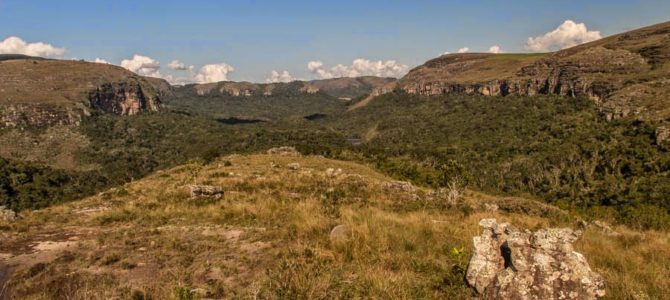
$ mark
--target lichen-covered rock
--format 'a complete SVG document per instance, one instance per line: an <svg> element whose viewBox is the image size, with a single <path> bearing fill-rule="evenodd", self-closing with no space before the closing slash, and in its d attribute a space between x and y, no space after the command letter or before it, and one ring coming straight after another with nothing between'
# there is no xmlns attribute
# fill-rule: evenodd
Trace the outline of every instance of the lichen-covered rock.
<svg viewBox="0 0 670 300"><path fill-rule="evenodd" d="M0 206L0 220L7 221L14 221L16 218L16 213L10 209L6 209L4 206Z"/></svg>
<svg viewBox="0 0 670 300"><path fill-rule="evenodd" d="M485 299L596 299L605 296L604 281L600 275L592 271L583 255L573 250L572 243L577 240L581 232L565 228L555 228L539 230L534 232L519 230L506 223L499 223L494 219L482 219L479 224L483 229L482 234L474 238L474 254L470 262L466 276L468 282Z"/></svg>
<svg viewBox="0 0 670 300"><path fill-rule="evenodd" d="M394 181L392 182L387 182L383 184L383 188L387 190L398 191L410 193L412 193L416 191L416 187L411 184L410 182L402 181Z"/></svg>
<svg viewBox="0 0 670 300"><path fill-rule="evenodd" d="M297 151L294 147L288 146L284 146L280 147L272 148L268 150L267 149L267 154L272 155L293 156L301 156L301 153Z"/></svg>
<svg viewBox="0 0 670 300"><path fill-rule="evenodd" d="M190 188L191 197L200 197L204 196L218 198L222 197L224 195L224 191L223 188L217 186L199 185L191 185Z"/></svg>

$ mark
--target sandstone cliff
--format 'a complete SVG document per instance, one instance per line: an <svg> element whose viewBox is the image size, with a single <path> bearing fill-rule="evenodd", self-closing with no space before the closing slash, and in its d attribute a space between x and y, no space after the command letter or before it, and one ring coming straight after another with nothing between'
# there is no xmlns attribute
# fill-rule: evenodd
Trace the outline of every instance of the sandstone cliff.
<svg viewBox="0 0 670 300"><path fill-rule="evenodd" d="M0 128L7 128L31 126L42 127L56 125L76 125L93 110L122 115L132 115L142 111L157 111L160 107L159 93L156 88L144 78L122 68L110 65L75 61L38 59L18 56L12 59L0 60Z"/></svg>

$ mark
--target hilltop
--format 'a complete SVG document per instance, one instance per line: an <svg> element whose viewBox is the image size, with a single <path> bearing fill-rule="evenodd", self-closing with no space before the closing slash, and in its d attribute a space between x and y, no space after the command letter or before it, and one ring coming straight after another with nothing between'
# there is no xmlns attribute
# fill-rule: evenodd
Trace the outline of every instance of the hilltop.
<svg viewBox="0 0 670 300"><path fill-rule="evenodd" d="M354 297L471 299L473 292L462 280L472 250L472 237L479 233L478 223L481 218L493 217L523 228L574 227L578 219L556 208L523 198L497 197L466 190L461 197L396 181L363 165L315 156L289 154L232 155L219 158L208 164L194 162L163 171L85 199L36 211L25 211L13 222L0 222L0 284L8 298L43 298L66 297L71 299L148 298L158 299L225 298L349 298ZM608 296L615 300L638 296L656 298L668 294L668 236L651 231L637 232L616 226L617 235L590 224L576 248L605 279ZM221 198L189 196L189 187L193 182L223 187L226 194ZM351 232L342 236L330 232L339 224Z"/></svg>
<svg viewBox="0 0 670 300"><path fill-rule="evenodd" d="M389 92L396 88L412 93L427 95L437 95L447 93L462 93L492 96L553 94L571 97L587 97L599 104L607 118L638 117L654 121L661 121L670 116L668 108L667 98L670 75L670 21L612 36L553 53L525 54L501 54L479 53L446 54L413 69L397 82L375 90L376 95Z"/></svg>
<svg viewBox="0 0 670 300"><path fill-rule="evenodd" d="M142 111L157 111L161 105L157 90L144 78L117 66L79 61L54 60L10 55L0 61L0 128L29 127L44 127L54 125L67 125L78 124L82 118L91 114L93 110L120 115L132 115Z"/></svg>

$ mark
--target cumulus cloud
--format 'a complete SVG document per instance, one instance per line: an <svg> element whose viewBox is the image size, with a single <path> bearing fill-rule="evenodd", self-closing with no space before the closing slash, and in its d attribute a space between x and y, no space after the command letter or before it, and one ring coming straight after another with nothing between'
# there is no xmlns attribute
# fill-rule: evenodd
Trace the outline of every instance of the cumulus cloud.
<svg viewBox="0 0 670 300"><path fill-rule="evenodd" d="M535 37L529 37L524 46L526 50L538 52L559 50L575 46L584 43L596 40L603 38L602 37L599 31L589 31L584 23L577 23L571 20L566 20L554 30L543 35Z"/></svg>
<svg viewBox="0 0 670 300"><path fill-rule="evenodd" d="M501 47L497 45L494 45L490 47L488 51L490 53L499 54L497 53L502 53L504 52Z"/></svg>
<svg viewBox="0 0 670 300"><path fill-rule="evenodd" d="M46 43L41 42L29 43L18 37L14 36L11 36L0 42L0 54L22 54L31 56L50 57L62 57L65 52L65 48L58 48Z"/></svg>
<svg viewBox="0 0 670 300"><path fill-rule="evenodd" d="M157 77L161 77L160 70L160 62L149 57L141 55L135 54L132 59L125 59L121 61L121 67L125 68L140 75L144 76Z"/></svg>
<svg viewBox="0 0 670 300"><path fill-rule="evenodd" d="M109 62L103 59L99 58L95 58L94 62L97 63L110 64Z"/></svg>
<svg viewBox="0 0 670 300"><path fill-rule="evenodd" d="M465 53L469 52L470 49L467 47L462 47L464 48L460 48L457 52L458 53Z"/></svg>
<svg viewBox="0 0 670 300"><path fill-rule="evenodd" d="M281 72L281 73L275 70L272 70L269 78L266 79L266 82L269 83L290 82L296 80L289 72L285 70Z"/></svg>
<svg viewBox="0 0 670 300"><path fill-rule="evenodd" d="M353 61L351 65L345 65L339 64L327 69L321 61L310 61L308 64L308 70L319 78L324 79L342 77L376 76L385 77L401 77L409 71L409 67L394 60L382 61L373 61L359 58Z"/></svg>
<svg viewBox="0 0 670 300"><path fill-rule="evenodd" d="M181 70L179 71L188 70L193 70L194 68L194 66L187 66L183 63L178 60L173 60L168 64L168 68L172 69L173 70Z"/></svg>
<svg viewBox="0 0 670 300"><path fill-rule="evenodd" d="M213 82L226 81L228 80L227 75L235 70L233 67L229 65L224 63L218 64L212 64L204 65L198 72L194 78L195 82L200 83L209 83Z"/></svg>

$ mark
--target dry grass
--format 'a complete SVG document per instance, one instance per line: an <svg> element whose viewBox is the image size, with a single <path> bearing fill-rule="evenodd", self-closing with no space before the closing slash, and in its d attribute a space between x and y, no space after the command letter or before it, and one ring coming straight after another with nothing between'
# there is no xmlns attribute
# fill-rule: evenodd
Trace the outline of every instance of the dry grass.
<svg viewBox="0 0 670 300"><path fill-rule="evenodd" d="M470 192L454 207L431 198L427 190L408 192L386 189L383 184L392 179L357 164L314 157L253 155L224 157L209 165L192 164L175 168L81 201L24 214L23 219L15 223L1 225L0 262L15 266L8 288L15 297L38 299L152 298L161 299L198 297L279 299L284 298L319 299L344 298L414 299L421 298L469 299L473 295L462 279L471 253L472 237L479 234L478 222L481 218L494 217L527 228L570 225L572 218L529 200L497 197ZM613 298L629 298L635 293L655 298L668 292L668 238L666 234L633 232L620 228L623 237L609 237L590 228L577 247L607 280L609 295ZM227 192L223 199L191 199L185 186L192 183L195 175L199 184L221 185ZM351 233L348 238L334 242L329 237L330 229L341 224L347 225ZM73 242L52 251L37 251L33 245L43 241ZM509 212L523 208L524 213L486 212L478 207L483 203L496 203ZM301 169L291 170L286 165L298 162Z"/></svg>
<svg viewBox="0 0 670 300"><path fill-rule="evenodd" d="M0 104L31 104L68 105L86 100L89 92L103 83L123 81L132 78L139 80L140 77L120 67L107 64L62 60L43 60L21 59L0 62Z"/></svg>

